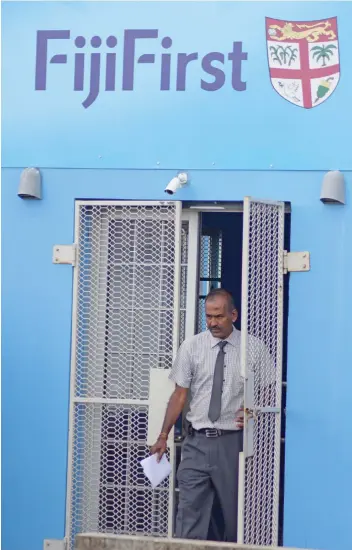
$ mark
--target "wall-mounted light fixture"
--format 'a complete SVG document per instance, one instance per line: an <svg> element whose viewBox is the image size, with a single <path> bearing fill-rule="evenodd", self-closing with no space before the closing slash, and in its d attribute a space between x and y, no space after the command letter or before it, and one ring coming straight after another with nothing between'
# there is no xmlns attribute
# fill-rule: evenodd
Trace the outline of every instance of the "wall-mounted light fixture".
<svg viewBox="0 0 352 550"><path fill-rule="evenodd" d="M41 176L40 171L36 168L27 168L22 171L18 191L18 196L24 199L42 199L42 191Z"/></svg>
<svg viewBox="0 0 352 550"><path fill-rule="evenodd" d="M325 174L322 182L320 199L323 203L328 204L345 204L345 183L343 174L337 170L335 171L330 171Z"/></svg>

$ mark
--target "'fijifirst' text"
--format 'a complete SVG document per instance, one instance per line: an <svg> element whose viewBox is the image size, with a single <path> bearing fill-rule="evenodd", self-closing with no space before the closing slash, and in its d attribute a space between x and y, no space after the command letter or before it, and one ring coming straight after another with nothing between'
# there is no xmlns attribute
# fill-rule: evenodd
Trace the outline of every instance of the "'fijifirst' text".
<svg viewBox="0 0 352 550"><path fill-rule="evenodd" d="M158 68L157 84L159 91L185 91L187 83L187 72L191 70L191 65L197 63L203 71L200 80L201 89L212 92L222 88L226 80L230 80L233 90L244 91L247 83L242 80L242 63L246 60L248 55L242 48L242 42L233 42L231 51L227 53L211 52L201 57L197 52L189 53L174 53L172 49L172 39L167 36L160 39L158 29L140 29L124 31L122 58L116 56L119 51L117 38L111 35L103 39L99 36L93 36L90 40L80 35L72 39L70 30L42 30L37 32L35 90L46 90L50 79L48 65L63 64L73 67L72 87L74 91L88 94L82 105L86 108L92 105L101 91L113 92L119 89L123 91L134 91L136 67L141 64L155 64ZM118 71L122 71L121 85L116 84ZM136 54L136 50L140 51L141 47L151 53ZM61 52L54 55L47 55L54 50ZM84 48L90 49L90 53L84 52Z"/></svg>

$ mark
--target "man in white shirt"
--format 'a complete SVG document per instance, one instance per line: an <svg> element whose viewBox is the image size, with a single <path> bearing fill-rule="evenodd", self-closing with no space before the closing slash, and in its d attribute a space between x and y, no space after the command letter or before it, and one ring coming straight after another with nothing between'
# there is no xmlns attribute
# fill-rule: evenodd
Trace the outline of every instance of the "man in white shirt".
<svg viewBox="0 0 352 550"><path fill-rule="evenodd" d="M235 543L237 535L238 462L243 443L243 418L242 414L244 383L240 373L240 334L233 325L238 315L231 294L222 288L209 292L205 302L207 330L184 341L179 350L170 375L176 386L168 405L160 435L151 452L162 456L166 450L168 435L183 409L190 390L190 406L187 418L190 424L189 433L184 442L182 460L177 474L180 494L176 525L176 538L207 540L207 537L215 492L221 505L225 528L224 540Z"/></svg>

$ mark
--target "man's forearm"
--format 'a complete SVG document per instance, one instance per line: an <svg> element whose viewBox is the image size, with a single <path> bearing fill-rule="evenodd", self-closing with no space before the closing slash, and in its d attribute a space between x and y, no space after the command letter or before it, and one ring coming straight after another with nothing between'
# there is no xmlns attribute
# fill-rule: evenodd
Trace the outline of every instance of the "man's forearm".
<svg viewBox="0 0 352 550"><path fill-rule="evenodd" d="M176 390L172 395L168 404L163 424L161 433L168 435L177 420L183 409L185 404L187 392L185 391L180 393Z"/></svg>

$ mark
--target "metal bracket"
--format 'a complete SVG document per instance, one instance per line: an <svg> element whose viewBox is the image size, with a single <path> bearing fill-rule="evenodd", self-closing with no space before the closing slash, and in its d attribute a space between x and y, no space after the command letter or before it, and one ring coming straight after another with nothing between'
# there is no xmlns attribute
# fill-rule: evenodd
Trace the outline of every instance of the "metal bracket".
<svg viewBox="0 0 352 550"><path fill-rule="evenodd" d="M306 272L310 270L310 254L308 251L300 252L289 252L285 250L284 253L284 273L286 274L289 272Z"/></svg>
<svg viewBox="0 0 352 550"><path fill-rule="evenodd" d="M65 539L61 540L53 539L45 539L44 541L43 550L66 550L67 545Z"/></svg>
<svg viewBox="0 0 352 550"><path fill-rule="evenodd" d="M53 258L52 260L54 264L63 264L75 266L76 264L76 245L55 245L53 248Z"/></svg>

